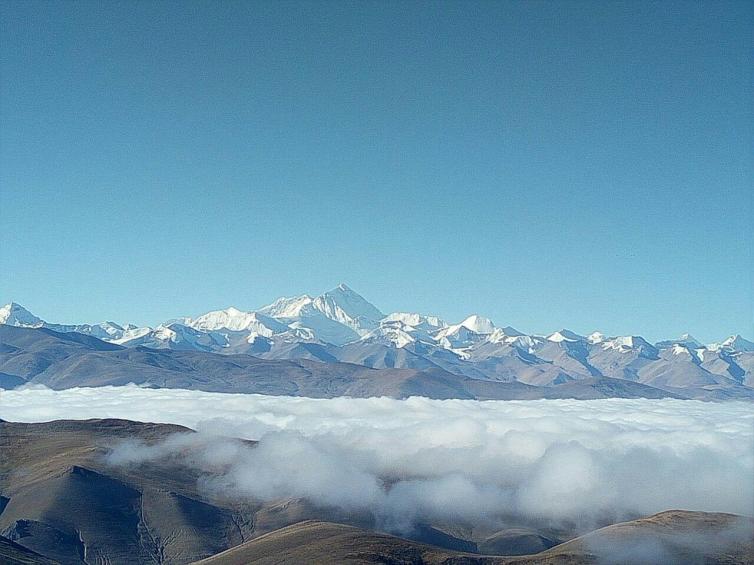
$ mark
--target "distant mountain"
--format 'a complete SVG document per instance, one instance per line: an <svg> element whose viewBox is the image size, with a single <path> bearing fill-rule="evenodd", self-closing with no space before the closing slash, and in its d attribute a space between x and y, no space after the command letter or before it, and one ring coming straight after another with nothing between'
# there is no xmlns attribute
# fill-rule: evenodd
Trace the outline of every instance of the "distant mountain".
<svg viewBox="0 0 754 565"><path fill-rule="evenodd" d="M731 336L719 344L711 344L708 348L712 350L720 350L736 352L749 352L754 351L754 343L737 334L732 336Z"/></svg>
<svg viewBox="0 0 754 565"><path fill-rule="evenodd" d="M298 348L310 346L308 357L299 351L295 360L265 359L246 354L224 355L188 348L183 350L140 347L125 347L73 332L61 333L45 328L21 328L0 324L0 373L6 377L0 384L12 388L25 384L40 384L56 389L90 386L122 385L133 383L148 387L192 389L214 392L250 393L328 398L340 396L363 397L386 396L396 398L419 396L441 399L498 399L577 398L586 399L612 397L639 398L684 397L688 395L666 391L639 383L605 377L567 383L562 386L539 387L512 380L507 382L477 379L449 372L435 365L420 368L389 368L375 369L327 358L327 350L315 344L299 344ZM738 396L754 395L754 390L741 386ZM700 394L690 391L694 397Z"/></svg>
<svg viewBox="0 0 754 565"><path fill-rule="evenodd" d="M9 325L27 327L39 327L44 326L45 322L17 303L13 302L0 307L0 323Z"/></svg>
<svg viewBox="0 0 754 565"><path fill-rule="evenodd" d="M255 311L244 311L233 307L209 312L195 318L179 317L154 327L139 327L106 322L95 324L65 325L46 322L14 302L0 308L0 323L13 326L79 333L128 347L209 352L227 355L250 354L264 359L293 360L302 359L354 363L373 368L437 369L472 378L509 382L516 381L537 386L554 386L576 380L606 377L659 387L669 392L704 397L726 397L739 395L741 388L754 386L754 343L736 334L711 345L704 345L688 334L653 344L638 335L608 336L596 331L586 337L565 328L546 336L525 334L509 326L499 327L483 316L473 315L456 324L449 324L438 317L408 312L385 314L344 283L335 288L315 297L304 295L279 299Z"/></svg>

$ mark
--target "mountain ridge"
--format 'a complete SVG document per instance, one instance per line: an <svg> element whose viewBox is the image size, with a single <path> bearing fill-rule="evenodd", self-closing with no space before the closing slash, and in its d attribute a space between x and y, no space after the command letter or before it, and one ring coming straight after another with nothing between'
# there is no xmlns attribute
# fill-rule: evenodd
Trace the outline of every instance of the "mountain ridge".
<svg viewBox="0 0 754 565"><path fill-rule="evenodd" d="M437 368L459 375L485 380L516 381L537 386L552 386L575 380L597 377L617 378L674 391L678 388L702 387L708 390L754 385L754 343L737 334L705 346L688 334L652 343L638 335L607 336L597 331L584 336L565 328L548 335L525 334L509 326L498 326L488 319L476 313L453 325L438 317L409 312L384 313L342 282L335 288L315 297L307 295L280 298L268 305L253 311L244 311L234 307L208 312L200 316L175 318L153 328L110 322L95 324L62 324L46 322L15 302L0 308L0 324L88 335L116 345L183 351L199 351L229 355L248 354L267 359L314 359L326 362L349 362L372 368L413 369L423 370Z"/></svg>

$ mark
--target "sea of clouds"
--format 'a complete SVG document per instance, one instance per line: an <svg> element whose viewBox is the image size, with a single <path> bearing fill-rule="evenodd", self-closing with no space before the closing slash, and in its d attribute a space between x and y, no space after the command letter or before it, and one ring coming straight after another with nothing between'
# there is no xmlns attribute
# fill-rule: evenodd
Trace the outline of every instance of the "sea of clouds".
<svg viewBox="0 0 754 565"><path fill-rule="evenodd" d="M437 400L422 398L318 399L218 393L128 386L56 390L34 387L0 392L0 418L10 421L36 422L57 419L115 418L180 424L198 430L199 434L178 434L153 447L128 441L113 447L109 462L118 465L137 465L142 461L180 455L181 461L204 470L203 488L230 495L269 500L287 497L306 497L316 504L372 513L384 528L402 532L418 521L459 521L490 526L505 513L546 521L572 521L589 528L605 516L622 518L678 508L754 515L754 408L746 402L711 403L685 400L647 400L639 399L499 401ZM256 448L226 437L260 440Z"/></svg>

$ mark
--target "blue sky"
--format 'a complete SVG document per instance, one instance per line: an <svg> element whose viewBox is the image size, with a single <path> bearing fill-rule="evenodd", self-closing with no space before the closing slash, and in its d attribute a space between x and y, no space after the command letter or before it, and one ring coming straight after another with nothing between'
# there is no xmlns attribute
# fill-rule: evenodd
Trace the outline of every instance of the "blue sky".
<svg viewBox="0 0 754 565"><path fill-rule="evenodd" d="M708 341L737 331L752 338L752 75L750 62L754 9L751 2L12 2L0 3L0 301L17 300L45 319L63 322L112 320L148 323L227 306L252 309L284 294L318 293L344 281L385 311L412 309L456 320L476 311L525 331L547 332L564 326L580 332L639 333L653 339L688 332Z"/></svg>

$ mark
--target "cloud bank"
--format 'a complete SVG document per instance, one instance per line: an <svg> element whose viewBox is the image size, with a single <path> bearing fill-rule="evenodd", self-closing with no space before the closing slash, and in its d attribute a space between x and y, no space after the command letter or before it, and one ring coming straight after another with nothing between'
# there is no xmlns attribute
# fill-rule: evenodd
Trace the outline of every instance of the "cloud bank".
<svg viewBox="0 0 754 565"><path fill-rule="evenodd" d="M114 464L135 464L148 459L176 456L204 471L203 487L217 493L268 500L289 497L306 497L316 504L372 513L384 528L402 532L418 521L461 521L489 526L512 514L550 522L567 521L590 527L606 516L620 519L674 508L754 514L754 412L750 403L639 399L498 401L407 399L315 399L129 387L75 388L58 392L36 387L0 392L0 418L12 421L38 421L111 417L181 424L198 430L201 434L177 435L154 447L128 443L115 446L109 460ZM222 437L260 440L256 448Z"/></svg>

